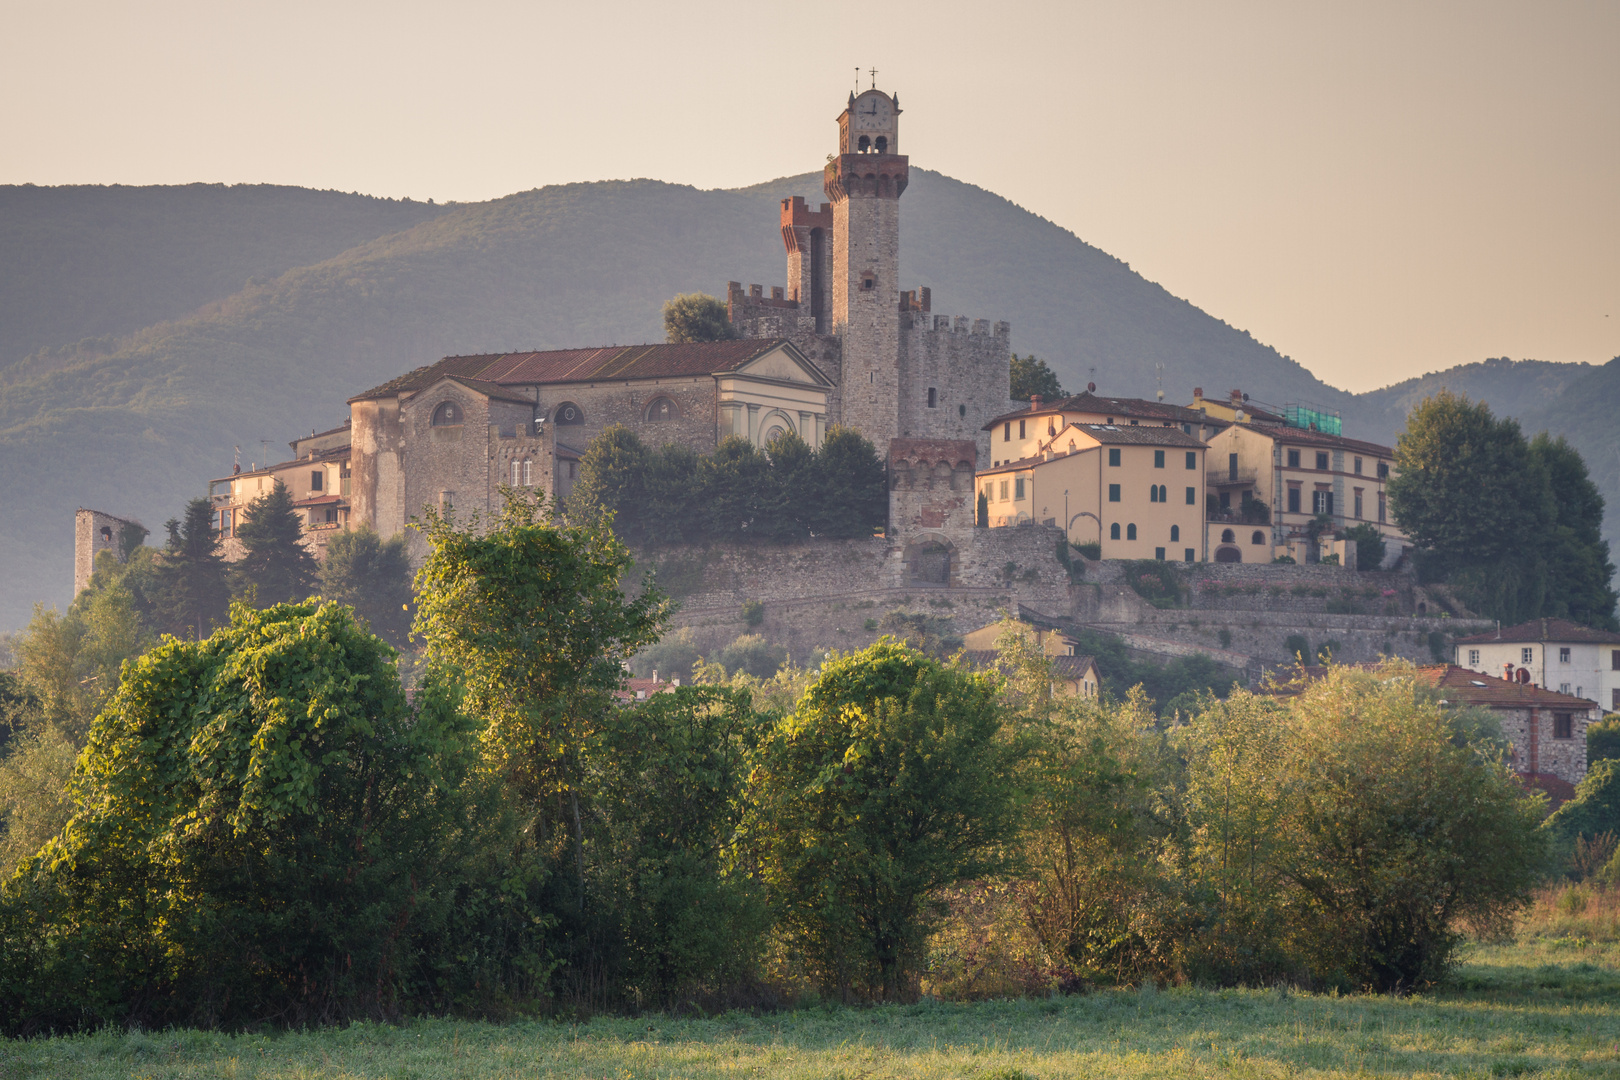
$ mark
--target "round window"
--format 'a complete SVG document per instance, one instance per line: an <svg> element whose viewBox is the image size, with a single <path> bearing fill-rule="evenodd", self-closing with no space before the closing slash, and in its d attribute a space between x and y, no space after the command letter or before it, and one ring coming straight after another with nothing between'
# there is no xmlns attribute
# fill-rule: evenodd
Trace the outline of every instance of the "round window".
<svg viewBox="0 0 1620 1080"><path fill-rule="evenodd" d="M463 413L458 404L452 401L447 401L438 405L431 417L431 426L441 426L458 425L463 423Z"/></svg>

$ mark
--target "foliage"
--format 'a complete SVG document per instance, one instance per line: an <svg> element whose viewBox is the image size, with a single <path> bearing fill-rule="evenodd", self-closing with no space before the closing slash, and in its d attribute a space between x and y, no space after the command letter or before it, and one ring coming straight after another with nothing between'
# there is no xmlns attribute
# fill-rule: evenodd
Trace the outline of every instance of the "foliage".
<svg viewBox="0 0 1620 1080"><path fill-rule="evenodd" d="M1125 560L1122 567L1126 581L1137 593L1156 607L1176 607L1186 588L1184 581L1174 565L1165 560Z"/></svg>
<svg viewBox="0 0 1620 1080"><path fill-rule="evenodd" d="M1249 490L1245 490L1242 495L1239 512L1241 523L1248 524L1269 525L1271 520L1271 507L1268 501L1257 498Z"/></svg>
<svg viewBox="0 0 1620 1080"><path fill-rule="evenodd" d="M0 842L0 876L9 877L19 862L34 855L64 827L75 807L68 787L80 748L66 732L54 725L38 722L13 735L6 744L6 756L0 760L0 816L5 826Z"/></svg>
<svg viewBox="0 0 1620 1080"><path fill-rule="evenodd" d="M1314 662L1315 653L1311 649L1307 638L1303 635L1295 633L1287 636L1284 647L1289 657L1299 663L1308 664Z"/></svg>
<svg viewBox="0 0 1620 1080"><path fill-rule="evenodd" d="M988 498L984 491L980 491L976 500L975 523L978 528L985 528L989 527Z"/></svg>
<svg viewBox="0 0 1620 1080"><path fill-rule="evenodd" d="M957 633L953 619L895 609L884 614L876 627L882 633L937 659L944 660L962 648L964 639Z"/></svg>
<svg viewBox="0 0 1620 1080"><path fill-rule="evenodd" d="M252 595L256 604L264 606L303 599L315 591L321 573L317 562L302 542L304 524L285 485L278 479L270 491L252 501L245 510L236 533L243 550L243 557L232 566L232 575L238 595Z"/></svg>
<svg viewBox="0 0 1620 1080"><path fill-rule="evenodd" d="M743 672L757 679L770 679L787 662L788 654L783 646L770 644L763 636L755 634L745 634L738 637L714 655L710 660L730 672Z"/></svg>
<svg viewBox="0 0 1620 1080"><path fill-rule="evenodd" d="M887 520L887 480L872 444L850 429L830 428L819 450L812 452L796 434L781 434L762 452L741 436L727 436L708 457L674 445L650 451L635 433L620 425L611 425L592 441L582 458L580 476L567 505L570 517L582 521L612 515L614 531L628 543L639 546L747 540L789 542L810 537L868 537Z"/></svg>
<svg viewBox="0 0 1620 1080"><path fill-rule="evenodd" d="M1588 725L1586 730L1587 752L1588 767L1600 760L1613 758L1620 759L1620 714L1609 714L1602 720Z"/></svg>
<svg viewBox="0 0 1620 1080"><path fill-rule="evenodd" d="M825 989L844 998L891 999L911 996L926 934L936 915L929 895L942 887L995 872L1006 858L1000 847L1014 828L1013 772L1018 752L1004 739L993 679L940 665L915 651L885 639L859 653L829 660L792 715L779 725L763 747L754 777L756 803L749 830L781 926Z"/></svg>
<svg viewBox="0 0 1620 1080"><path fill-rule="evenodd" d="M188 501L182 519L170 519L165 525L168 535L167 545L157 566L156 579L151 590L153 628L158 632L183 637L201 638L229 619L230 574L219 552L219 541L214 531L212 506L205 497Z"/></svg>
<svg viewBox="0 0 1620 1080"><path fill-rule="evenodd" d="M143 627L130 592L119 583L103 589L86 590L65 616L36 604L34 618L13 644L19 660L15 675L20 689L34 697L38 722L58 729L76 746L81 745L95 715L118 686L122 664L145 650L152 640Z"/></svg>
<svg viewBox="0 0 1620 1080"><path fill-rule="evenodd" d="M641 650L630 661L631 670L639 678L649 678L656 674L663 682L678 678L687 682L691 680L694 666L702 659L691 627L681 627Z"/></svg>
<svg viewBox="0 0 1620 1080"><path fill-rule="evenodd" d="M5 929L0 968L0 1017L10 1032L40 1024L204 1022L233 1024L272 1017L305 1022L387 1012L414 988L421 932L441 928L447 913L446 869L457 824L454 792L471 761L466 729L440 693L424 689L411 708L394 674L392 649L355 627L346 609L313 601L255 612L238 605L231 624L201 643L169 639L129 667L119 691L97 719L73 784L77 810L68 825L6 885L0 913Z"/></svg>
<svg viewBox="0 0 1620 1080"><path fill-rule="evenodd" d="M1163 664L1133 660L1121 637L1082 628L1073 632L1078 653L1092 656L1097 664L1104 694L1115 701L1126 701L1132 688L1142 686L1150 708L1158 708L1161 715L1168 716L1171 703L1190 694L1206 692L1224 695L1235 685L1237 673L1205 654L1197 654L1173 659Z"/></svg>
<svg viewBox="0 0 1620 1080"><path fill-rule="evenodd" d="M729 340L736 336L729 318L727 303L701 292L676 295L663 306L663 319L667 343L690 343Z"/></svg>
<svg viewBox="0 0 1620 1080"><path fill-rule="evenodd" d="M1011 400L1028 401L1038 394L1044 402L1053 402L1065 396L1056 373L1052 371L1045 361L1034 356L1019 357L1015 352L1010 359L1010 385L1009 396Z"/></svg>
<svg viewBox="0 0 1620 1080"><path fill-rule="evenodd" d="M1084 543L1074 544L1075 550L1089 560L1093 561L1097 561L1101 559L1101 545L1100 541L1093 541Z"/></svg>
<svg viewBox="0 0 1620 1080"><path fill-rule="evenodd" d="M750 976L762 951L770 920L759 888L734 855L734 845L745 804L742 798L751 754L763 732L746 692L704 685L654 695L630 708L608 712L585 754L592 801L592 886L613 912L622 952L615 978L621 999L636 1008L663 1007L701 1000L724 1001L726 990Z"/></svg>
<svg viewBox="0 0 1620 1080"><path fill-rule="evenodd" d="M1564 616L1607 629L1616 627L1608 546L1600 536L1604 504L1579 455L1561 439L1526 441L1516 420L1495 418L1488 406L1442 391L1414 408L1394 453L1399 474L1389 484L1390 505L1398 524L1418 545L1430 551L1431 570L1456 585L1474 609L1509 624L1543 616Z"/></svg>
<svg viewBox="0 0 1620 1080"><path fill-rule="evenodd" d="M762 624L764 620L764 604L757 600L746 600L742 606L741 612L743 620L748 627L755 628Z"/></svg>
<svg viewBox="0 0 1620 1080"><path fill-rule="evenodd" d="M404 649L408 641L411 617L411 573L404 534L384 540L366 524L356 529L334 533L329 540L319 571L321 596L353 608L370 630L398 649Z"/></svg>
<svg viewBox="0 0 1620 1080"><path fill-rule="evenodd" d="M1620 759L1607 758L1590 763L1586 776L1577 784L1574 797L1562 804L1543 824L1546 831L1564 845L1571 846L1578 836L1590 838L1606 832L1620 832Z"/></svg>
<svg viewBox="0 0 1620 1080"><path fill-rule="evenodd" d="M1379 570L1386 555L1386 543L1376 526L1368 523L1363 523L1344 530L1344 538L1354 542L1356 546L1356 570Z"/></svg>

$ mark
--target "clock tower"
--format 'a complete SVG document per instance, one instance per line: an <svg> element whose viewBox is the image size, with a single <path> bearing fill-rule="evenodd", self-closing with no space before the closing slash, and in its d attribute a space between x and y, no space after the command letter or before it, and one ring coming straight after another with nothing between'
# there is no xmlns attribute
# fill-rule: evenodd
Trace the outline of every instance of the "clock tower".
<svg viewBox="0 0 1620 1080"><path fill-rule="evenodd" d="M832 207L831 330L842 339L843 422L862 432L882 452L899 435L901 350L899 308L898 200L908 183L908 159L898 153L898 97L873 89L850 97L846 110L838 117L840 152L825 168L824 188Z"/></svg>

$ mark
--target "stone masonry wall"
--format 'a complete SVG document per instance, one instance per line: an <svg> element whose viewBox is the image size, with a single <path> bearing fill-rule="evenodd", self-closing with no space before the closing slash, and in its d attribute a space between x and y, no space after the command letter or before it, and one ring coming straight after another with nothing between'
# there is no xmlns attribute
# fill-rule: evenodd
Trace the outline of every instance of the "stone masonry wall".
<svg viewBox="0 0 1620 1080"><path fill-rule="evenodd" d="M978 449L976 464L979 468L989 467L990 433L981 430L988 421L1006 410L1010 348L1010 325L1004 321L992 325L984 319L951 318L922 311L901 313L901 340L900 427L902 437L970 440ZM935 406L928 407L929 389L935 390Z"/></svg>

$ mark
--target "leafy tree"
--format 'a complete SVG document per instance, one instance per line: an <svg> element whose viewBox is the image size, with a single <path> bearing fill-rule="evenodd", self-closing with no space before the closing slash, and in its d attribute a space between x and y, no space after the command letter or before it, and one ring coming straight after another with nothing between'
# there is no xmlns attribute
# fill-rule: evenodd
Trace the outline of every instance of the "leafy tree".
<svg viewBox="0 0 1620 1080"><path fill-rule="evenodd" d="M93 729L75 781L78 807L69 825L6 885L0 908L5 952L0 957L0 1019L9 1030L32 1024L242 1022L274 1015L293 1022L382 1014L409 988L422 939L449 911L446 862L457 857L451 834L466 836L455 797L476 745L440 690L429 683L409 706L394 671L392 649L357 628L340 605L310 602L255 611L238 604L231 624L200 643L170 639L135 663Z"/></svg>
<svg viewBox="0 0 1620 1080"><path fill-rule="evenodd" d="M995 680L943 665L887 639L861 652L828 661L791 716L781 723L763 748L755 773L757 805L750 828L779 919L827 989L846 997L892 999L910 997L925 935L936 916L929 896L939 888L1001 869L1004 844L1015 827L1013 774L1018 752L1003 736Z"/></svg>
<svg viewBox="0 0 1620 1080"><path fill-rule="evenodd" d="M656 674L661 681L670 681L677 678L687 682L691 680L694 666L702 659L691 627L682 627L664 636L638 653L631 661L631 669L639 677L648 678Z"/></svg>
<svg viewBox="0 0 1620 1080"><path fill-rule="evenodd" d="M1620 759L1605 758L1591 764L1586 775L1577 786L1575 796L1558 808L1544 823L1545 830L1563 844L1572 844L1579 837L1590 839L1606 832L1620 833Z"/></svg>
<svg viewBox="0 0 1620 1080"><path fill-rule="evenodd" d="M763 897L734 850L751 755L763 733L745 692L704 685L657 694L628 708L608 710L584 755L591 800L593 887L614 913L622 947L621 969L615 973L624 1001L639 1008L667 1007L702 998L713 1000L750 973L762 950L770 921Z"/></svg>
<svg viewBox="0 0 1620 1080"><path fill-rule="evenodd" d="M205 497L188 502L182 519L171 519L165 524L169 539L157 568L156 578L150 595L152 628L161 633L200 638L227 620L230 595L228 570L219 553L219 542L214 530L212 506Z"/></svg>
<svg viewBox="0 0 1620 1080"><path fill-rule="evenodd" d="M581 908L584 888L584 841L580 815L583 752L622 681L626 660L659 638L668 618L668 601L654 588L628 598L620 591L633 562L629 550L601 522L552 523L548 506L509 488L501 514L485 524L477 515L461 528L430 510L421 526L431 550L418 576L419 605L413 633L424 641L429 668L461 688L464 709L483 725L482 737L488 762L524 804L540 815L535 825L538 842L555 845L573 834Z"/></svg>
<svg viewBox="0 0 1620 1080"><path fill-rule="evenodd" d="M1569 618L1597 628L1620 630L1615 613L1617 597L1613 585L1614 570L1608 543L1602 537L1604 501L1580 454L1560 436L1555 439L1543 432L1530 441L1530 455L1546 476L1557 518L1550 531L1543 533L1543 544L1548 567L1548 597L1542 613Z"/></svg>
<svg viewBox="0 0 1620 1080"><path fill-rule="evenodd" d="M804 509L806 526L815 536L833 538L868 538L888 523L888 488L886 467L872 443L852 428L836 426L828 429L816 454L817 483L811 490L814 500Z"/></svg>
<svg viewBox="0 0 1620 1080"><path fill-rule="evenodd" d="M878 623L881 632L930 656L943 660L963 648L963 639L955 631L954 622L950 619L896 609L886 613Z"/></svg>
<svg viewBox="0 0 1620 1080"><path fill-rule="evenodd" d="M605 515L612 514L616 532L630 544L643 541L641 508L645 495L649 452L635 432L621 424L612 424L592 440L581 459L579 475L568 497L567 510L570 518L579 522L600 521Z"/></svg>
<svg viewBox="0 0 1620 1080"><path fill-rule="evenodd" d="M752 538L771 539L777 527L768 517L772 508L770 459L745 438L733 435L722 440L712 455L699 459L699 486L706 496L704 504L693 508L704 524L706 537L719 540Z"/></svg>
<svg viewBox="0 0 1620 1080"><path fill-rule="evenodd" d="M285 485L277 479L271 491L250 502L236 531L245 553L233 568L238 594L245 594L252 589L257 604L264 606L302 599L315 592L320 575L319 565L302 542L304 524Z"/></svg>
<svg viewBox="0 0 1620 1080"><path fill-rule="evenodd" d="M736 335L729 318L727 303L707 294L691 293L677 295L664 305L663 316L667 342L674 343L711 342L733 339Z"/></svg>
<svg viewBox="0 0 1620 1080"><path fill-rule="evenodd" d="M7 754L0 762L0 820L5 824L0 839L0 877L9 877L19 862L34 855L67 824L75 808L70 785L80 747L61 727L40 723L28 724L7 741Z"/></svg>
<svg viewBox="0 0 1620 1080"><path fill-rule="evenodd" d="M334 534L327 544L326 557L320 565L320 591L324 597L350 606L372 631L398 649L406 648L410 628L411 574L405 539L402 534L384 541L371 527L362 525L359 529Z"/></svg>
<svg viewBox="0 0 1620 1080"><path fill-rule="evenodd" d="M1010 388L1009 397L1013 400L1028 401L1038 394L1045 402L1052 402L1065 396L1057 376L1049 367L1045 361L1032 355L1020 358L1015 352L1010 358Z"/></svg>
<svg viewBox="0 0 1620 1080"><path fill-rule="evenodd" d="M1352 541L1356 544L1356 569L1361 570L1379 570L1386 555L1386 544L1379 530L1372 524L1364 523L1343 530L1345 539Z"/></svg>
<svg viewBox="0 0 1620 1080"><path fill-rule="evenodd" d="M644 460L643 491L638 500L633 488L617 496L615 526L617 532L622 517L630 527L620 535L636 537L638 544L656 540L666 543L695 542L703 539L702 517L693 510L705 503L708 494L704 486L700 455L689 447L669 444L647 454Z"/></svg>
<svg viewBox="0 0 1620 1080"><path fill-rule="evenodd" d="M1589 768L1598 761L1610 758L1620 759L1620 713L1611 713L1602 720L1588 725L1586 732L1587 742L1587 759Z"/></svg>
<svg viewBox="0 0 1620 1080"><path fill-rule="evenodd" d="M762 635L744 633L714 655L713 660L729 672L742 671L757 679L770 679L787 662L788 656L785 647L768 643Z"/></svg>

